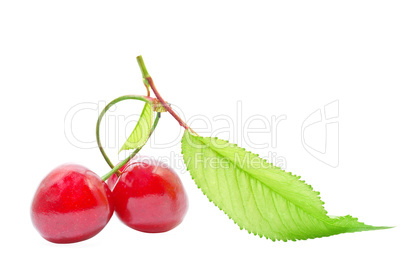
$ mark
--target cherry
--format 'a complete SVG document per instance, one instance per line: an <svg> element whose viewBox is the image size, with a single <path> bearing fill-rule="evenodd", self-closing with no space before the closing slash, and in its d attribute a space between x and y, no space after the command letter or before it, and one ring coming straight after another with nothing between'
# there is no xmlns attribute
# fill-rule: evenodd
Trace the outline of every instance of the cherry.
<svg viewBox="0 0 402 268"><path fill-rule="evenodd" d="M112 193L115 206L116 213L120 220L128 226L136 230L144 232L155 233L169 231L181 223L188 209L188 199L184 188L178 175L170 168L161 162L148 159L150 160L139 160L130 161L126 166L113 189Z"/></svg>
<svg viewBox="0 0 402 268"><path fill-rule="evenodd" d="M102 230L106 225L113 214L114 209L111 191L98 175L82 166L74 164L65 164L56 168L45 177L40 184L34 196L31 209L31 214L32 222L43 238L51 242L58 243L70 243L77 242L91 238Z"/></svg>

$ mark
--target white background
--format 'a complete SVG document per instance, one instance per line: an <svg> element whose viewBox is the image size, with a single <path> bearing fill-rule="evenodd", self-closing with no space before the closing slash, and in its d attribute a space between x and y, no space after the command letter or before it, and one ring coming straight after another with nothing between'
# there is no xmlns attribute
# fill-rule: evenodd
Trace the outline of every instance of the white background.
<svg viewBox="0 0 402 268"><path fill-rule="evenodd" d="M1 178L1 249L0 267L42 266L48 267L279 267L400 267L401 211L401 105L400 100L402 63L402 7L399 1L205 1L198 4L188 1L6 1L0 2ZM102 175L109 170L97 148L78 148L65 136L65 118L71 108L80 103L99 104L125 94L145 94L135 57L141 53L162 96L184 112L187 118L202 114L209 118L224 114L235 118L237 101L241 100L244 118L259 114L267 117L284 115L288 118L278 124L276 148L257 149L242 143L246 148L262 155L271 151L286 159L286 169L299 175L320 192L326 208L333 215L351 214L367 224L397 226L393 229L340 235L325 238L294 242L274 242L256 237L240 230L197 189L190 176L177 168L189 196L190 207L184 222L174 230L161 234L147 234L128 229L114 216L104 230L94 238L80 243L65 245L52 244L41 238L31 223L29 212L32 197L41 179L57 165L67 162L79 163ZM301 143L301 125L309 115L329 103L339 100L339 165L334 168L312 157ZM97 110L77 113L71 128L80 140L93 142ZM169 141L180 134L180 127L169 115L164 114L155 134L156 141ZM180 145L175 143L167 148L145 147L143 154L157 156L180 155ZM117 152L129 128L110 126L110 132L120 131L117 136L110 136L118 145L107 147L113 161L117 161ZM140 104L134 103L114 112L125 116L139 111ZM257 143L270 141L270 134L254 134L253 139Z"/></svg>

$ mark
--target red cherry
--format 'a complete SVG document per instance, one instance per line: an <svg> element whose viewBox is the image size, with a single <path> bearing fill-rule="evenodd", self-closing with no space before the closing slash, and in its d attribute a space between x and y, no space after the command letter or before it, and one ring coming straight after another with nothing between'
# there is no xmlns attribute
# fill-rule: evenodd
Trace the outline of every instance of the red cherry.
<svg viewBox="0 0 402 268"><path fill-rule="evenodd" d="M31 217L34 225L41 235L47 240L56 243L70 243L77 242L91 238L102 230L106 225L113 214L114 209L111 192L107 185L101 180L99 176L86 168L82 166L73 164L64 164L51 171L41 182L35 194L31 209Z"/></svg>
<svg viewBox="0 0 402 268"><path fill-rule="evenodd" d="M132 228L139 231L153 233L169 231L181 223L187 211L188 205L187 195L178 175L170 168L160 162L154 160L152 161L147 161L131 162L126 166L112 192L114 201L116 214L123 223Z"/></svg>

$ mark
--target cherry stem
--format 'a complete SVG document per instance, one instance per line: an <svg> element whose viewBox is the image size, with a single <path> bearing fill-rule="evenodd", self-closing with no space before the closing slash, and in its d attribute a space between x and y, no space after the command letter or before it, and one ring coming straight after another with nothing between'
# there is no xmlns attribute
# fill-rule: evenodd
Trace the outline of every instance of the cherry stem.
<svg viewBox="0 0 402 268"><path fill-rule="evenodd" d="M155 99L147 96L131 95L127 95L119 97L113 100L103 109L98 118L96 126L96 136L98 147L102 155L112 170L103 176L102 175L102 180L105 181L114 173L118 176L122 175L119 169L123 166L141 150L143 146L140 147L134 150L132 154L129 155L126 159L121 162L116 166L111 162L103 148L100 140L100 136L99 132L101 120L105 114L112 106L121 101L129 99L139 100L143 101L152 105L152 104ZM149 133L148 140L150 136L151 136L157 125L160 117L160 113L158 112L153 124Z"/></svg>
<svg viewBox="0 0 402 268"><path fill-rule="evenodd" d="M145 64L141 55L137 57L137 61L139 66L142 73L144 84L147 88L150 87L158 100L162 105L166 111L168 111L176 120L179 124L187 130L189 130L198 136L200 136L186 124L173 110L170 106L161 96L157 90L153 81L146 68Z"/></svg>

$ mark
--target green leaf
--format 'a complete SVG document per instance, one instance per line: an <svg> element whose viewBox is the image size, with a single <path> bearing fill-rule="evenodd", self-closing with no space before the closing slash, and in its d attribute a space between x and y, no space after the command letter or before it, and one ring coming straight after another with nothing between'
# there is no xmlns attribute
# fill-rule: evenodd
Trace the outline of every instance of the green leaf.
<svg viewBox="0 0 402 268"><path fill-rule="evenodd" d="M272 240L294 240L322 237L343 233L391 228L366 225L349 215L342 217L329 217L323 206L324 202L319 198L319 192L314 191L311 186L302 181L299 176L294 175L274 166L258 156L224 140L196 136L186 131L182 139L182 152L186 166L195 182L202 191L217 207L225 212L241 229L245 229L250 233L268 238Z"/></svg>
<svg viewBox="0 0 402 268"><path fill-rule="evenodd" d="M143 109L140 117L133 131L128 138L121 148L119 152L119 153L123 150L127 150L134 149L138 148L142 146L147 142L152 125L153 121L153 112L152 107L150 104L146 103Z"/></svg>

